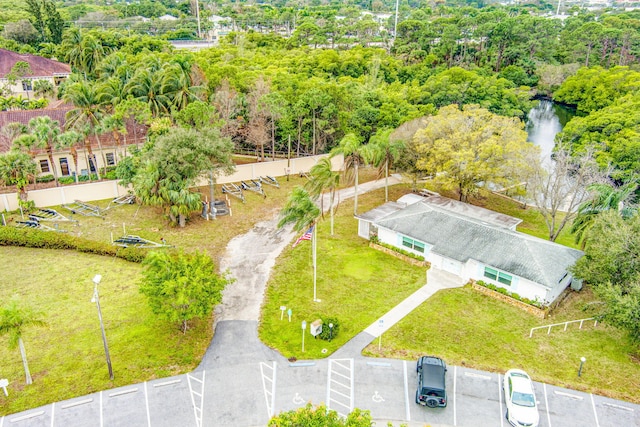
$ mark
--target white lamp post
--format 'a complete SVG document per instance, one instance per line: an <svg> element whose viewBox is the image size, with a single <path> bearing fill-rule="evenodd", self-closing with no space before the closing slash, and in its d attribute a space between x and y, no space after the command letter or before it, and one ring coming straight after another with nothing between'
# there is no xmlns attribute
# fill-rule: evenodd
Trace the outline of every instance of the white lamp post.
<svg viewBox="0 0 640 427"><path fill-rule="evenodd" d="M304 352L304 344L305 332L307 324L307 322L303 320L302 323L302 352Z"/></svg>
<svg viewBox="0 0 640 427"><path fill-rule="evenodd" d="M99 300L98 285L101 280L102 276L98 274L93 277L94 288L94 292L92 302L95 302L97 307L100 324L105 352L108 369L109 373L110 380L113 380L114 378L109 352L105 331L103 323L100 305Z"/></svg>
<svg viewBox="0 0 640 427"><path fill-rule="evenodd" d="M585 357L581 357L580 362L578 373L579 378L581 376L581 372L584 364L586 362L586 358Z"/></svg>
<svg viewBox="0 0 640 427"><path fill-rule="evenodd" d="M333 340L332 339L332 335L333 325L334 327L333 323L329 323L330 333L330 337L329 341Z"/></svg>

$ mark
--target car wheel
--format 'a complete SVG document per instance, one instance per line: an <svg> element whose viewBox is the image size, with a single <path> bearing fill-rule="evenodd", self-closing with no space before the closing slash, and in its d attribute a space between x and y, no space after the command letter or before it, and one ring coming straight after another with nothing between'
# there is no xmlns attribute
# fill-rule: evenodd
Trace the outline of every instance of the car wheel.
<svg viewBox="0 0 640 427"><path fill-rule="evenodd" d="M426 401L426 405L431 408L434 408L438 406L438 400L435 398L428 398Z"/></svg>

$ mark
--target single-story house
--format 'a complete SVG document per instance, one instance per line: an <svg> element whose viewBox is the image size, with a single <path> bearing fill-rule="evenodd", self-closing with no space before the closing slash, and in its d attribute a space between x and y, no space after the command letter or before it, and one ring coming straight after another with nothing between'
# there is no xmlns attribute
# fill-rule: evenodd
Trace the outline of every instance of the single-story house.
<svg viewBox="0 0 640 427"><path fill-rule="evenodd" d="M546 305L551 303L575 280L568 270L583 253L574 249L516 231L518 219L479 207L449 199L436 194L425 197L411 193L395 202L390 202L358 216L358 235L367 239L377 235L378 241L423 256L432 266L454 274L465 280L482 280Z"/></svg>

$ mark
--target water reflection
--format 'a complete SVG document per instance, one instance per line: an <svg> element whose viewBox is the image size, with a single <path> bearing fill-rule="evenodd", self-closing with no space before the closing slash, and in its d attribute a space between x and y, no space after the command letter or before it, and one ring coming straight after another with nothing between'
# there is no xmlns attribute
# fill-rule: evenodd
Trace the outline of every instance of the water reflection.
<svg viewBox="0 0 640 427"><path fill-rule="evenodd" d="M539 104L529 112L527 119L526 128L528 135L528 140L541 147L541 157L545 163L549 160L555 144L554 140L557 133L561 132L564 125L569 118L565 111L559 115L557 109L561 108L548 100L540 100ZM561 115L565 119L563 124L560 119Z"/></svg>

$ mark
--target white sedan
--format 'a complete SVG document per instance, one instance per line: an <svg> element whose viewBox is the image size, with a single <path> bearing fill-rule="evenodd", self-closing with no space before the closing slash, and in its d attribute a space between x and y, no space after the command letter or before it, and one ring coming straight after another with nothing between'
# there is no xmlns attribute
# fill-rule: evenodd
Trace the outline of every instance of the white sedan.
<svg viewBox="0 0 640 427"><path fill-rule="evenodd" d="M507 408L506 417L509 423L516 427L537 427L539 422L539 417L534 388L531 379L527 373L518 369L511 369L505 373L503 385L506 407Z"/></svg>

